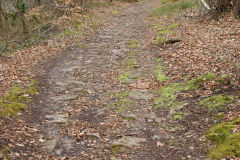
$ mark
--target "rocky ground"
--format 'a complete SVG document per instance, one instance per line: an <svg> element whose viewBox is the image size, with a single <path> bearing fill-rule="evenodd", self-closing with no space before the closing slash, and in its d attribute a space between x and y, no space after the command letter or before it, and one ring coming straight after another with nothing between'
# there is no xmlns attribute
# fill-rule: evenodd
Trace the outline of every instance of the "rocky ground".
<svg viewBox="0 0 240 160"><path fill-rule="evenodd" d="M230 106L234 112L238 112L239 101L236 100L239 95L238 89L223 76L216 74L204 74L200 73L193 76L179 75L183 77L174 83L176 73L182 73L177 70L171 74L164 69L171 71L173 63L171 57L165 56L168 49L149 43L152 26L149 23L149 16L159 1L142 1L115 15L93 35L88 37L78 45L74 45L65 50L58 56L48 61L40 68L44 70L44 74L36 78L40 83L40 93L35 96L32 108L27 110L28 114L16 119L17 123L11 124L14 130L9 129L4 134L10 133L11 137L0 142L9 148L11 159L78 159L134 159L138 160L142 159L155 160L164 159L168 160L191 159L206 159L206 148L210 146L205 141L204 133L210 126L218 121L214 115L227 112L228 108L210 110L199 103L203 98L213 94L227 93L232 100Z"/></svg>

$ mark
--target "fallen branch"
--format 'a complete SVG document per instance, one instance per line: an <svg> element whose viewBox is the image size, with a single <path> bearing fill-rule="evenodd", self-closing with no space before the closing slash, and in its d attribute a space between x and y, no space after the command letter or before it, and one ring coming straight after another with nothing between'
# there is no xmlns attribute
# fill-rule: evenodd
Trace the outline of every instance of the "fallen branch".
<svg viewBox="0 0 240 160"><path fill-rule="evenodd" d="M19 44L20 43L14 40L10 40L12 41L7 41L5 46L2 52L1 54L0 52L0 56L1 55L7 51L5 50L7 50L10 43L14 42Z"/></svg>
<svg viewBox="0 0 240 160"><path fill-rule="evenodd" d="M167 44L172 44L183 41L180 39L168 39L170 40L166 40L166 41L162 43L162 45Z"/></svg>
<svg viewBox="0 0 240 160"><path fill-rule="evenodd" d="M200 0L200 1L207 10L211 10L210 6L204 1L206 0Z"/></svg>

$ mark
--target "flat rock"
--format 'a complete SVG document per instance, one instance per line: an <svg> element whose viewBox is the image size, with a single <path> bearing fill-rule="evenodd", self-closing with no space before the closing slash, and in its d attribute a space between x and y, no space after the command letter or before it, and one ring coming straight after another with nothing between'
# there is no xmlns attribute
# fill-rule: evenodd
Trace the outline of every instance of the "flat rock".
<svg viewBox="0 0 240 160"><path fill-rule="evenodd" d="M77 96L73 95L62 95L60 96L53 97L51 98L55 101L61 101L72 100L77 98Z"/></svg>
<svg viewBox="0 0 240 160"><path fill-rule="evenodd" d="M102 139L99 133L93 133L89 132L85 134L88 136L90 136L95 137L99 139Z"/></svg>
<svg viewBox="0 0 240 160"><path fill-rule="evenodd" d="M75 84L79 84L83 85L87 83L81 81L75 80L70 80L68 81L57 81L56 84L57 85L63 86Z"/></svg>
<svg viewBox="0 0 240 160"><path fill-rule="evenodd" d="M46 123L67 123L68 119L67 121L67 116L63 114L58 114L60 115L47 115L44 117L50 120Z"/></svg>
<svg viewBox="0 0 240 160"><path fill-rule="evenodd" d="M44 142L44 144L46 148L49 152L52 152L55 148L57 145L57 140L55 139L51 139L53 140L48 140Z"/></svg>
<svg viewBox="0 0 240 160"><path fill-rule="evenodd" d="M152 98L153 96L153 94L141 91L137 90L132 90L129 94L130 97L136 99L140 99L147 100Z"/></svg>
<svg viewBox="0 0 240 160"><path fill-rule="evenodd" d="M115 141L113 141L112 145L122 145L128 147L133 147L140 146L141 141L142 142L145 142L146 140L145 138L141 138L135 137L126 136L122 138Z"/></svg>

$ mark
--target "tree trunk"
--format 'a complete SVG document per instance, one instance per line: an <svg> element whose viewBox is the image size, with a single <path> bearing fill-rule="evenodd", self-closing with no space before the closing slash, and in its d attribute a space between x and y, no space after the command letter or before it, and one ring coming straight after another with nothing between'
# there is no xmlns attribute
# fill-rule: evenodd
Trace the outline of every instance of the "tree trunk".
<svg viewBox="0 0 240 160"><path fill-rule="evenodd" d="M23 31L24 33L28 33L28 28L27 23L25 19L25 15L24 15L26 11L25 9L27 8L23 8L23 4L24 5L22 0L17 0L17 5L18 13L20 16L22 23L23 27Z"/></svg>
<svg viewBox="0 0 240 160"><path fill-rule="evenodd" d="M239 0L235 0L234 3L234 12L237 17L240 17L240 1Z"/></svg>
<svg viewBox="0 0 240 160"><path fill-rule="evenodd" d="M3 28L4 24L3 12L2 5L2 0L0 0L0 28Z"/></svg>

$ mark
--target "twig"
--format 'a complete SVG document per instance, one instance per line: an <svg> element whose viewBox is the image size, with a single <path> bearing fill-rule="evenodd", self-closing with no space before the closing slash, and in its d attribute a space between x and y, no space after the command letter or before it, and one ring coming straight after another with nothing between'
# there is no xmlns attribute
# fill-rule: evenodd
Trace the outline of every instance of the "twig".
<svg viewBox="0 0 240 160"><path fill-rule="evenodd" d="M6 52L6 50L7 50L10 43L14 42L19 44L20 43L14 40L10 40L12 41L7 41L5 46L1 54L0 55Z"/></svg>
<svg viewBox="0 0 240 160"><path fill-rule="evenodd" d="M200 1L206 9L211 10L210 6L204 1L206 0L200 0Z"/></svg>
<svg viewBox="0 0 240 160"><path fill-rule="evenodd" d="M55 25L57 24L54 25L50 28L47 30L42 33L45 34L50 31L57 26Z"/></svg>

